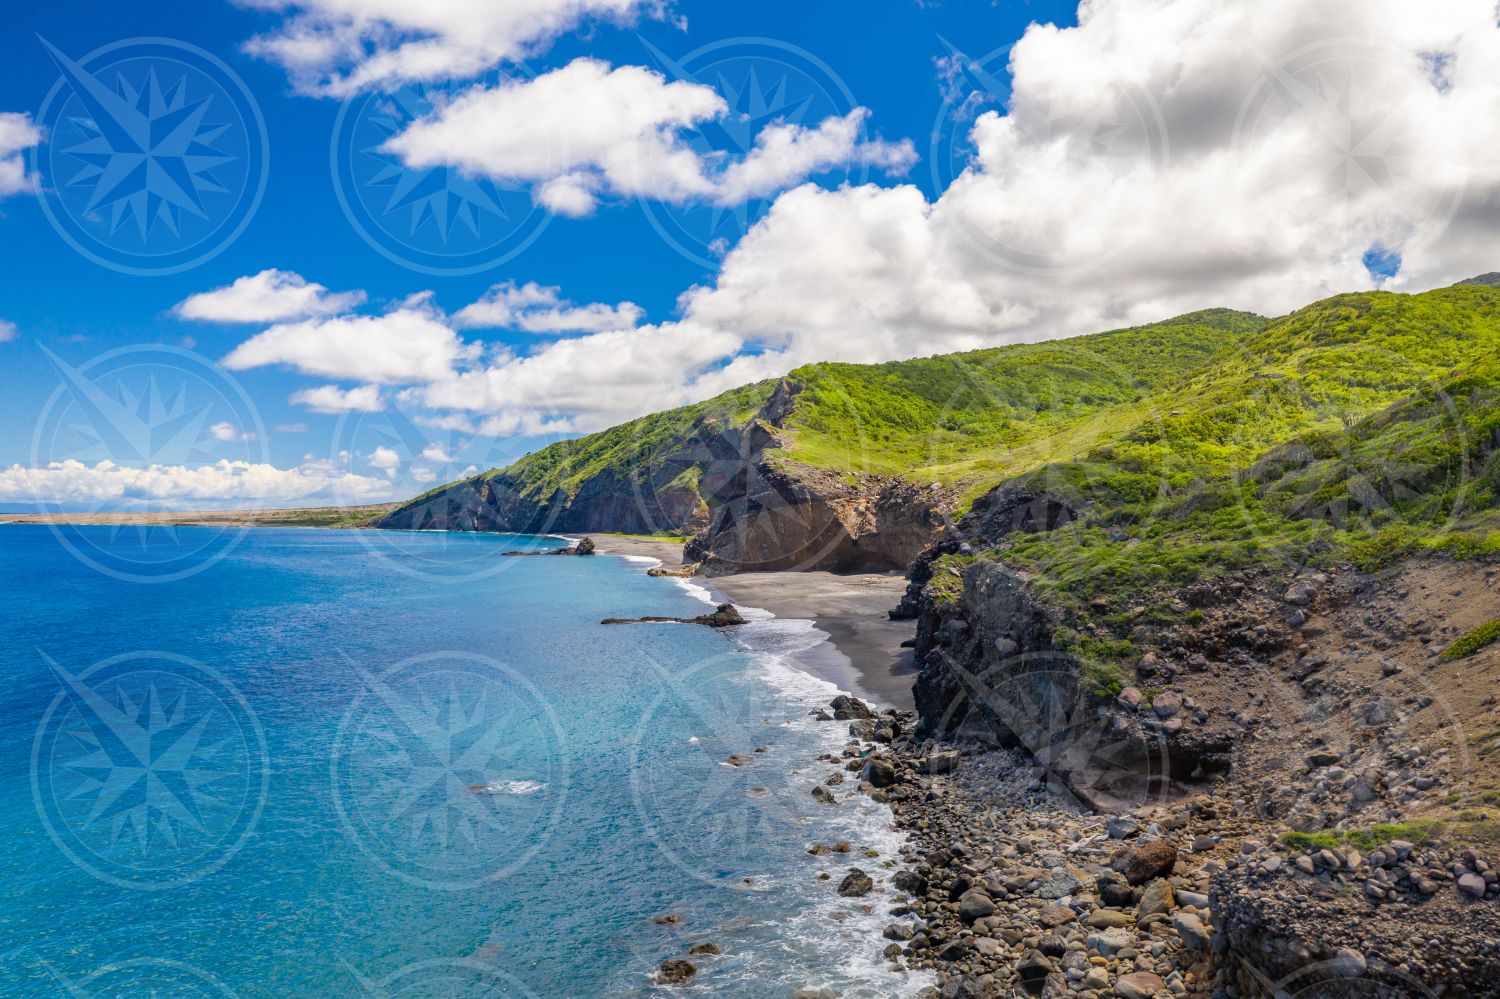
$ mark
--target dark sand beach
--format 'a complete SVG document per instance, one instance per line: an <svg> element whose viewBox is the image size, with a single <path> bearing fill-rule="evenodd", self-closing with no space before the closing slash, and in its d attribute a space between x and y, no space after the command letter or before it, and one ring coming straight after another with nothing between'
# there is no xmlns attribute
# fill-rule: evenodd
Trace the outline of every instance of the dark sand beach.
<svg viewBox="0 0 1500 999"><path fill-rule="evenodd" d="M894 574L838 574L810 570L806 572L760 572L693 578L719 599L744 607L758 607L780 618L811 620L816 628L828 635L828 642L799 658L799 664L810 672L881 705L909 709L913 705L911 688L916 669L911 651L900 644L914 636L914 622L890 620L886 612L897 604L906 586L905 578ZM681 565L682 543L656 539L592 534L599 553L658 558L667 568Z"/></svg>

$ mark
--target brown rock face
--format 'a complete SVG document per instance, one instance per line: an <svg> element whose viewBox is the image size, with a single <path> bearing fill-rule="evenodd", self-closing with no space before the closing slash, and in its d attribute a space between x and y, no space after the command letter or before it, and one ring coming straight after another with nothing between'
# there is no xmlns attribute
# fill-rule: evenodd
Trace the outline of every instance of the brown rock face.
<svg viewBox="0 0 1500 999"><path fill-rule="evenodd" d="M717 417L706 416L688 432L663 442L641 441L624 470L608 469L585 479L572 494L541 492L510 471L464 480L393 511L376 524L383 529L501 531L536 534L570 532L676 533L693 535L685 550L685 561L702 563L703 573L800 570L863 571L904 570L941 530L952 498L940 490L919 487L895 476L853 474L802 465L788 460L786 421L795 409L800 386L784 379L752 420L740 427L729 427ZM856 443L846 459L857 470L861 461Z"/></svg>
<svg viewBox="0 0 1500 999"><path fill-rule="evenodd" d="M1152 839L1121 850L1110 861L1110 867L1123 875L1131 885L1139 885L1155 878L1169 875L1177 861L1177 849L1166 840Z"/></svg>

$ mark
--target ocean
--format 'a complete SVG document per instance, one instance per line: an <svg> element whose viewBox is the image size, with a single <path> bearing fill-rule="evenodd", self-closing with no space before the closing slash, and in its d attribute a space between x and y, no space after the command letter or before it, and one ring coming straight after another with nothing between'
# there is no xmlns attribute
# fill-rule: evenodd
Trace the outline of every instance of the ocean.
<svg viewBox="0 0 1500 999"><path fill-rule="evenodd" d="M837 691L794 667L794 658L822 637L805 622L761 618L728 634L686 625L599 625L601 617L701 614L709 597L692 582L648 577L643 559L501 556L506 550L556 547L556 538L303 529L0 526L0 996L787 996L819 987L846 998L911 995L927 980L888 972L879 958L889 896L841 899L833 888L852 865L882 880L901 840L886 809L859 795L823 806L808 791L838 768L815 757L843 749L846 726L810 718ZM699 970L686 987L652 984L661 961L686 956ZM854 852L810 857L808 845L845 838ZM707 941L723 953L686 955Z"/></svg>

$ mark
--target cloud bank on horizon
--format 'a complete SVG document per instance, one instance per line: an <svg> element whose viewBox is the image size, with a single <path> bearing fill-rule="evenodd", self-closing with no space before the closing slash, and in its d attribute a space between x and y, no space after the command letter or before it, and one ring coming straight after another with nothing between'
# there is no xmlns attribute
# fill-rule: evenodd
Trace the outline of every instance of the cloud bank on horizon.
<svg viewBox="0 0 1500 999"><path fill-rule="evenodd" d="M900 168L900 146L857 143L848 123L834 118L813 129L767 127L749 156L713 174L673 131L723 110L709 88L666 81L649 71L580 60L524 84L474 89L393 139L390 147L413 163L532 178L541 200L570 215L595 210L600 193L732 200L791 187L725 257L714 281L682 292L677 320L641 325L639 312L589 304L575 320L516 320L513 286L446 316L431 305L272 326L229 354L230 368L280 364L314 376L398 386L403 404L455 414L477 432L587 431L819 360L873 362L1128 325L1216 304L1277 314L1335 292L1373 286L1426 288L1465 276L1490 255L1500 203L1500 36L1489 0L1456 0L1419 11L1395 0L1344 0L1316 5L1277 0L1251 8L1197 0L1097 0L1081 7L1076 28L1034 24L1010 52L1011 99L1006 109L984 111L969 126L975 154L934 201L913 186L865 184L830 189L799 181L831 162L862 156ZM517 353L464 342L456 330L483 325L481 319L522 329L585 332ZM340 85L429 70L404 45L356 64ZM569 23L590 4L559 4L546 25ZM1371 253L1400 263L1394 278L1371 269ZM635 17L648 7L618 3L611 14Z"/></svg>

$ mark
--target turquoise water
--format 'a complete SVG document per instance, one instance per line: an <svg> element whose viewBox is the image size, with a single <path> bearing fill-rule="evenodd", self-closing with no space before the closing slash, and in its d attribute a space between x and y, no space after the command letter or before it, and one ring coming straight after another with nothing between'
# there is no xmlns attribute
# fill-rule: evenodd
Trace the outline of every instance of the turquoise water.
<svg viewBox="0 0 1500 999"><path fill-rule="evenodd" d="M700 613L705 596L689 584L647 577L640 559L500 558L500 551L557 542L517 537L280 529L127 531L0 526L0 995L471 996L787 996L794 987L831 986L847 997L908 995L922 983L880 969L882 899L839 900L819 872L842 876L850 857L810 858L806 846L842 836L887 858L899 843L886 811L862 798L821 807L807 790L833 769L813 757L842 747L841 727L809 720L834 689L791 668L788 657L817 639L805 623L761 620L728 635L685 625L599 626L600 617ZM701 971L688 990L652 986L655 965L709 939L725 953L693 960ZM867 872L883 874L879 859L855 858ZM744 768L723 763L732 752L753 757Z"/></svg>

